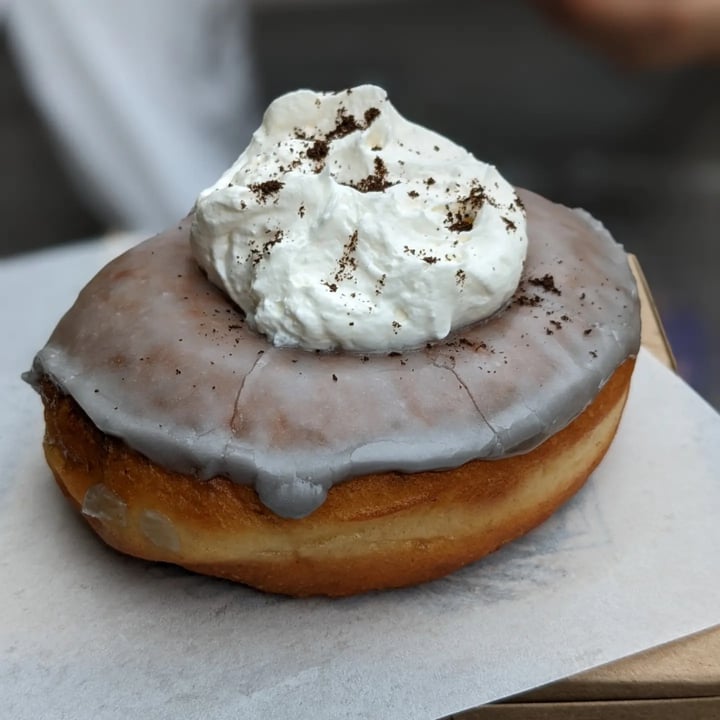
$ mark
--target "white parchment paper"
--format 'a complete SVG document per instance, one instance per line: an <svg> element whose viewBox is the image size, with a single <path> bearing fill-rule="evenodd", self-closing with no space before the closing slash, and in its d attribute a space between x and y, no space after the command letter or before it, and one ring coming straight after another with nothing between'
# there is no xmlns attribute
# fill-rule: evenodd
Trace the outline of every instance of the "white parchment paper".
<svg viewBox="0 0 720 720"><path fill-rule="evenodd" d="M127 242L120 238L0 262L0 315L7 344L0 355L0 693L3 716L15 718L333 718L435 718L517 692L672 639L720 622L720 416L646 352L640 354L627 411L611 451L583 490L541 528L490 557L446 579L415 588L339 600L296 600L264 595L240 586L121 556L102 545L70 509L53 482L41 455L42 424L39 399L18 378L88 277Z"/></svg>

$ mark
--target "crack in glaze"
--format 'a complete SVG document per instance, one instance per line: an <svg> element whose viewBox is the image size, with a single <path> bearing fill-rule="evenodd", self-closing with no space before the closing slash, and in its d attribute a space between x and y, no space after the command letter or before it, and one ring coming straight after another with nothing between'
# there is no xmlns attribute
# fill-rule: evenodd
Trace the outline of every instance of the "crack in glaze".
<svg viewBox="0 0 720 720"><path fill-rule="evenodd" d="M263 354L258 356L248 372L242 379L234 401L233 412L230 423L231 429L235 430L237 426L236 423L237 419L242 416L240 405L240 398L247 382L261 363L265 366L266 356L267 355ZM232 442L233 438L232 435L226 444L224 451L224 457L228 446Z"/></svg>
<svg viewBox="0 0 720 720"><path fill-rule="evenodd" d="M493 449L490 454L494 455L498 450L502 452L503 448L498 432L492 424L488 420L484 413L481 409L464 380L459 376L454 367L441 366L433 362L433 365L438 368L448 370L456 379L467 395L482 420L492 432L494 440Z"/></svg>

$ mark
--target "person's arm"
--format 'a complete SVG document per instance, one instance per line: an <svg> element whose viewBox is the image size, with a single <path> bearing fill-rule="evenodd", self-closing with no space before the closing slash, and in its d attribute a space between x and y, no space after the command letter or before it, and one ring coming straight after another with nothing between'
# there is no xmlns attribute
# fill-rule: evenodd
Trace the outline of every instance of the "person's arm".
<svg viewBox="0 0 720 720"><path fill-rule="evenodd" d="M584 41L623 63L633 66L671 66L711 60L720 61L720 0L533 0L534 4L558 23Z"/></svg>

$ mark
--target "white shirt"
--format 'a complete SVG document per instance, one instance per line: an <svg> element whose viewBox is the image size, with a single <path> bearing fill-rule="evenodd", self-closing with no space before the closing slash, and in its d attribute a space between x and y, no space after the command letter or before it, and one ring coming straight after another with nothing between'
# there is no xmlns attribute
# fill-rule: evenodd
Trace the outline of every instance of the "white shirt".
<svg viewBox="0 0 720 720"><path fill-rule="evenodd" d="M128 229L159 231L188 213L199 191L213 182L235 159L258 123L248 36L247 8L241 0L2 0L0 13L5 12L10 43L27 88L54 135L80 191L110 223Z"/></svg>

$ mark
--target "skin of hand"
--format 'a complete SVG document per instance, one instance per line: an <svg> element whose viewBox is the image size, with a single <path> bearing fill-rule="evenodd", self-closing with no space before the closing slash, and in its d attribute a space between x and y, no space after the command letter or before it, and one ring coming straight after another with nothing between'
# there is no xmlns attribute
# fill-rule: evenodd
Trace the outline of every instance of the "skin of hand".
<svg viewBox="0 0 720 720"><path fill-rule="evenodd" d="M632 67L670 67L699 62L720 61L720 0L532 0L533 4L558 24L571 32L587 44L600 50L622 64Z"/></svg>

